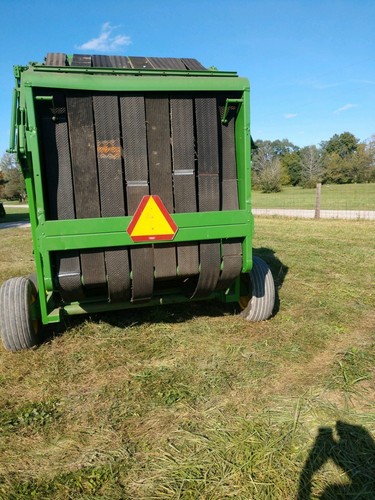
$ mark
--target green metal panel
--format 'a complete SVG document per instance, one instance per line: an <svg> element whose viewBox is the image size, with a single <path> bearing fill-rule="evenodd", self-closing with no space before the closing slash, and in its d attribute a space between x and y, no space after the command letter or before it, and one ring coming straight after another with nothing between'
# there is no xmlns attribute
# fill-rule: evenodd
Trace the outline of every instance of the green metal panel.
<svg viewBox="0 0 375 500"><path fill-rule="evenodd" d="M47 88L79 90L115 92L122 91L132 92L131 91L143 92L147 91L170 92L193 91L218 91L222 90L239 91L243 91L249 88L248 80L243 78L225 76L218 78L203 76L199 76L189 77L184 74L180 76L156 77L158 76L143 76L137 77L126 75L122 78L109 72L96 74L78 72L72 73L45 72L25 71L21 77L21 87Z"/></svg>
<svg viewBox="0 0 375 500"><path fill-rule="evenodd" d="M126 222L122 231L110 231L109 227L102 233L96 231L71 234L69 231L59 235L49 235L49 230L50 224L59 224L62 222L61 229L61 234L65 223L64 221L50 223L48 221L44 226L38 227L37 234L39 248L40 252L58 250L65 250L89 248L99 248L115 246L132 246L152 244L155 245L155 241L151 242L134 243L126 232ZM179 229L173 241L175 243L187 241L203 241L213 239L239 238L248 236L250 222L245 214L246 223L239 224L233 223L227 226L219 225L194 226L188 225L184 227L179 226ZM73 228L77 231L79 227L88 227L89 218L84 220L76 220L77 225ZM177 224L180 219L177 214L173 217ZM95 219L92 220L95 226ZM190 215L188 214L178 214L181 215Z"/></svg>
<svg viewBox="0 0 375 500"><path fill-rule="evenodd" d="M27 109L27 128L25 132L26 142L24 169L29 202L29 208L33 239L34 253L39 291L39 298L42 321L45 325L48 321L48 310L45 280L52 286L52 276L50 258L41 254L36 233L39 226L44 224L45 220L44 198L41 180L41 167L39 146L37 132L34 103L31 89L27 89L20 93L22 106L24 100L25 111ZM21 137L21 129L19 132Z"/></svg>
<svg viewBox="0 0 375 500"><path fill-rule="evenodd" d="M238 176L239 202L240 209L244 210L248 216L249 241L243 243L243 263L242 272L249 272L252 268L252 243L251 239L253 233L254 221L252 213L251 198L251 148L250 125L250 87L248 86L243 92L243 103L240 107L237 121L235 134L237 161L238 166L237 170Z"/></svg>

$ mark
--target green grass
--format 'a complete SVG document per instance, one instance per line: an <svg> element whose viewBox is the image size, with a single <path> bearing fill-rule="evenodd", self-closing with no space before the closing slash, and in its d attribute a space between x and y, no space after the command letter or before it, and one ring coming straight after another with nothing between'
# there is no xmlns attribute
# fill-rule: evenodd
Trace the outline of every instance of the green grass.
<svg viewBox="0 0 375 500"><path fill-rule="evenodd" d="M325 490L327 498L373 498L374 484L375 421L374 370L375 297L374 293L375 257L373 223L363 221L260 219L256 221L255 248L271 265L278 288L279 310L271 320L256 324L246 323L233 309L211 302L70 318L60 327L46 330L46 340L38 349L12 354L0 349L0 499L159 499L291 499L319 498ZM28 229L1 230L0 280L33 271L33 261Z"/></svg>
<svg viewBox="0 0 375 500"><path fill-rule="evenodd" d="M340 210L375 210L375 183L370 184L329 185L322 185L321 200L321 209ZM262 193L258 191L253 191L252 196L252 202L254 208L315 209L316 189L305 189L297 187L284 186L280 193Z"/></svg>

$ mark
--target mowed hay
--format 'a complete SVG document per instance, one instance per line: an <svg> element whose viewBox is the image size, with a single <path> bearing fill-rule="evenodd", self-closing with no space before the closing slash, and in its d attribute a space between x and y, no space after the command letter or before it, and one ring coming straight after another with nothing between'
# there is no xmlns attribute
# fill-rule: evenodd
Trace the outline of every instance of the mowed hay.
<svg viewBox="0 0 375 500"><path fill-rule="evenodd" d="M336 499L345 494L360 498L373 498L374 443L374 365L375 299L373 290L375 271L373 224L368 222L312 221L257 218L254 250L270 263L278 289L278 310L271 320L261 323L247 323L234 308L215 303L198 303L70 318L60 327L47 328L45 341L39 348L14 354L0 350L0 498L206 498L281 499L318 497L324 493ZM27 229L1 230L1 279L33 272L32 250Z"/></svg>

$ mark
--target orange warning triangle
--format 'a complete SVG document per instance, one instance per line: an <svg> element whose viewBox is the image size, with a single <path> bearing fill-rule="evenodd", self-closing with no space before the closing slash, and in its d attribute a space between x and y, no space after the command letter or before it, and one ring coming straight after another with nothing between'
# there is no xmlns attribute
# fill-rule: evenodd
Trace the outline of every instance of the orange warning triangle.
<svg viewBox="0 0 375 500"><path fill-rule="evenodd" d="M134 242L161 240L173 240L178 228L159 196L155 195L148 195L143 197L127 229L128 234Z"/></svg>

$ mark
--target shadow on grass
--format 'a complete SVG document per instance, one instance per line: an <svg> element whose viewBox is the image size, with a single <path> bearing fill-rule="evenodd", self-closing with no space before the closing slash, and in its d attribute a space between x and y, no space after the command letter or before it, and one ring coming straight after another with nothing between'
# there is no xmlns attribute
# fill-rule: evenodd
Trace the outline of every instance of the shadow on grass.
<svg viewBox="0 0 375 500"><path fill-rule="evenodd" d="M19 211L21 212L7 214L5 217L0 218L0 228L2 223L7 223L18 222L22 221L23 222L29 222L29 213L27 212Z"/></svg>
<svg viewBox="0 0 375 500"><path fill-rule="evenodd" d="M215 300L198 300L180 304L145 307L140 307L136 309L125 309L117 311L106 312L75 316L65 316L60 324L54 325L44 328L43 341L47 341L56 336L59 336L70 329L80 325L89 317L91 321L96 322L104 321L114 327L127 328L135 325L140 325L150 323L182 323L193 319L197 317L215 317L235 315L240 314L240 306L236 303L225 303ZM258 248L254 250L254 254L265 260L271 269L275 282L276 295L273 315L277 314L280 308L280 303L278 291L282 286L289 268L279 260L273 250L268 248Z"/></svg>
<svg viewBox="0 0 375 500"><path fill-rule="evenodd" d="M313 477L326 462L331 460L345 473L350 481L350 484L332 484L327 486L319 497L322 500L344 499L348 498L369 499L375 499L375 443L369 432L364 427L347 423L337 420L335 428L325 427L320 428L314 444L311 449L308 457L300 476L297 500L310 500L312 495Z"/></svg>
<svg viewBox="0 0 375 500"><path fill-rule="evenodd" d="M55 338L65 334L89 320L96 324L104 322L114 327L121 328L130 328L143 325L164 323L171 324L177 324L187 322L195 318L204 317L221 317L227 315L234 315L239 312L233 304L225 304L217 301L210 300L204 301L179 304L146 307L134 309L126 309L114 311L95 313L91 313L73 316L63 315L61 323L48 325L43 328L41 339L41 343L45 343Z"/></svg>

